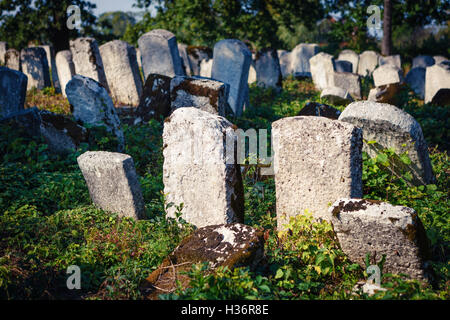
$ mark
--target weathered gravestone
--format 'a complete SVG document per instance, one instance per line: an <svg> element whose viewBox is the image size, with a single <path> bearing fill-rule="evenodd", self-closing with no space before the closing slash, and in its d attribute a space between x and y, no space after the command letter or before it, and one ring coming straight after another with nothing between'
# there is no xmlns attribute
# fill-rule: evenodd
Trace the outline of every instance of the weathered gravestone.
<svg viewBox="0 0 450 320"><path fill-rule="evenodd" d="M328 208L329 204L342 197L362 197L362 130L347 123L322 117L303 116L285 118L272 123L272 131L276 194L276 206L278 230L282 229L285 224L289 222L290 217L305 213L305 209L312 213L314 217L329 220Z"/></svg>
<svg viewBox="0 0 450 320"><path fill-rule="evenodd" d="M150 299L157 299L159 294L173 291L178 287L177 279L183 287L187 287L189 283L189 278L184 272L189 271L193 263L202 263L207 262L209 266L208 273L213 271L220 267L227 267L231 270L236 267L248 266L253 270L262 259L264 254L264 238L263 233L249 226L237 223L229 224L213 225L197 229L192 235L182 241L180 245L166 258L158 268L147 277L142 287Z"/></svg>
<svg viewBox="0 0 450 320"><path fill-rule="evenodd" d="M192 76L194 75L192 70L191 65L187 52L187 45L182 43L178 43L178 50L180 54L181 59L185 73L188 76Z"/></svg>
<svg viewBox="0 0 450 320"><path fill-rule="evenodd" d="M413 60L411 69L419 67L424 68L426 68L435 64L435 59L431 56L423 55L422 55L415 57Z"/></svg>
<svg viewBox="0 0 450 320"><path fill-rule="evenodd" d="M191 78L182 76L178 76L171 79L170 90L171 107L172 111L184 107L194 107L198 109L222 116L225 116L225 110L228 98L228 85L222 82L210 79L198 78Z"/></svg>
<svg viewBox="0 0 450 320"><path fill-rule="evenodd" d="M112 97L118 106L128 106L137 107L139 103L139 99L142 93L142 82L136 56L136 50L125 41L115 40L104 44L99 49L102 59L107 80Z"/></svg>
<svg viewBox="0 0 450 320"><path fill-rule="evenodd" d="M230 85L230 91L228 101L231 108L236 116L240 116L243 110L243 106L247 97L246 94L249 69L251 63L252 57L251 53L246 45L242 41L233 39L227 39L217 42L215 46L214 45L213 64L211 74L211 78L221 81Z"/></svg>
<svg viewBox="0 0 450 320"><path fill-rule="evenodd" d="M74 64L72 60L72 54L70 50L65 50L57 53L56 56L55 61L62 94L67 97L65 90L67 84L72 78L75 74L75 68Z"/></svg>
<svg viewBox="0 0 450 320"><path fill-rule="evenodd" d="M426 68L425 93L425 103L432 103L438 105L450 105L450 61L447 60Z"/></svg>
<svg viewBox="0 0 450 320"><path fill-rule="evenodd" d="M169 31L161 29L155 29L147 33L146 33L139 38L138 42L141 53L144 78L146 80L149 74L159 74L172 77L179 75L185 75L182 65L182 61L178 50L177 41L175 35Z"/></svg>
<svg viewBox="0 0 450 320"><path fill-rule="evenodd" d="M265 49L260 51L256 54L255 61L256 81L258 86L261 86L267 88L273 88L277 90L280 90L282 86L282 77L280 65L277 53L275 49Z"/></svg>
<svg viewBox="0 0 450 320"><path fill-rule="evenodd" d="M8 49L5 54L5 65L7 68L19 71L21 71L20 56L20 52L15 49Z"/></svg>
<svg viewBox="0 0 450 320"><path fill-rule="evenodd" d="M40 47L44 49L45 50L50 71L52 78L52 83L57 92L60 92L61 88L59 79L57 71L57 67L55 61L55 55L54 51L53 46L49 45L42 45L38 47Z"/></svg>
<svg viewBox="0 0 450 320"><path fill-rule="evenodd" d="M406 82L417 95L422 99L424 99L425 93L425 81L426 69L423 67L415 67L410 70L406 76L405 80Z"/></svg>
<svg viewBox="0 0 450 320"><path fill-rule="evenodd" d="M403 76L403 71L399 68L391 64L385 64L376 68L373 72L373 77L374 83L376 87L379 87L390 84L399 84L403 82L404 81Z"/></svg>
<svg viewBox="0 0 450 320"><path fill-rule="evenodd" d="M383 266L383 273L406 274L415 279L424 280L426 274L425 261L430 258L429 243L424 228L417 214L413 209L401 206L394 206L385 202L357 199L339 199L329 208L329 212L333 226L341 247L351 260L366 269L365 261L367 252L370 256L370 264L377 264L385 254L385 262Z"/></svg>
<svg viewBox="0 0 450 320"><path fill-rule="evenodd" d="M24 105L26 97L27 85L28 80L26 75L19 71L14 70L4 67L0 67L0 118L6 117L10 115L18 112L24 109Z"/></svg>
<svg viewBox="0 0 450 320"><path fill-rule="evenodd" d="M0 66L5 64L5 55L8 48L7 43L3 41L0 41Z"/></svg>
<svg viewBox="0 0 450 320"><path fill-rule="evenodd" d="M34 88L41 90L47 87L51 86L50 80L49 67L45 50L39 47L33 47L21 50L21 68L23 73L28 77L28 81L27 90Z"/></svg>
<svg viewBox="0 0 450 320"><path fill-rule="evenodd" d="M347 61L351 63L352 65L352 71L349 71L353 73L358 73L359 57L359 55L352 50L344 50L342 51L341 51L338 57L338 60L341 61Z"/></svg>
<svg viewBox="0 0 450 320"><path fill-rule="evenodd" d="M90 78L98 82L109 92L109 88L106 77L103 64L102 58L100 54L97 42L94 38L86 37L78 38L74 40L70 40L70 48L72 55L72 60L74 64L76 74L86 77Z"/></svg>
<svg viewBox="0 0 450 320"><path fill-rule="evenodd" d="M118 150L121 151L124 149L124 136L120 125L120 121L115 111L114 105L105 88L99 83L94 80L77 74L72 79L67 85L65 90L70 104L73 111L73 115L77 121L94 126L105 126L108 132L112 132L117 138L118 142Z"/></svg>
<svg viewBox="0 0 450 320"><path fill-rule="evenodd" d="M397 159L394 164L394 174L401 174L401 172L406 170L412 174L412 183L417 185L424 184L428 184L434 182L434 177L429 157L427 144L423 136L422 130L419 124L411 115L396 107L388 104L378 103L370 101L361 101L350 104L342 113L338 120L350 123L362 129L364 141L376 141L376 143L364 144L364 149L371 157L375 157L382 149L393 148L398 155L407 152L412 162L408 165Z"/></svg>
<svg viewBox="0 0 450 320"><path fill-rule="evenodd" d="M203 46L188 46L187 49L188 56L190 63L192 69L193 75L201 75L200 72L200 65L202 61L212 59L213 55L213 53L211 49L207 47Z"/></svg>
<svg viewBox="0 0 450 320"><path fill-rule="evenodd" d="M164 148L163 152L164 158L163 172L164 192L168 203L179 205L183 202L182 218L198 227L237 222L243 222L244 208L243 188L240 168L236 161L234 149L237 138L231 123L224 118L196 108L181 108L174 111L170 117L165 120L163 136ZM176 208L172 207L168 209L168 217L175 217Z"/></svg>
<svg viewBox="0 0 450 320"><path fill-rule="evenodd" d="M290 65L291 71L295 76L300 77L311 77L310 63L310 59L314 56L318 54L321 48L316 44L311 44L301 43L296 46L290 53Z"/></svg>
<svg viewBox="0 0 450 320"><path fill-rule="evenodd" d="M172 78L167 76L156 74L150 74L147 78L144 86L139 105L136 111L139 116L145 121L149 121L152 118L159 120L170 115L171 111L170 86Z"/></svg>
<svg viewBox="0 0 450 320"><path fill-rule="evenodd" d="M335 71L335 62L333 56L324 52L320 52L314 56L309 60L311 76L314 83L316 89L320 91L330 86L333 86L333 78Z"/></svg>
<svg viewBox="0 0 450 320"><path fill-rule="evenodd" d="M380 54L379 59L379 64L380 66L385 65L387 64L392 65L400 69L401 69L401 59L400 55L382 56Z"/></svg>
<svg viewBox="0 0 450 320"><path fill-rule="evenodd" d="M142 219L145 215L145 207L142 195L141 187L135 169L133 160L130 156L125 154L100 151L93 152L87 151L76 159L86 181L92 201L95 205L103 210L119 214L122 217L130 217L136 219Z"/></svg>
<svg viewBox="0 0 450 320"><path fill-rule="evenodd" d="M336 87L342 88L346 90L356 99L361 99L361 83L359 74L355 74L348 72L334 72L331 77L332 85Z"/></svg>
<svg viewBox="0 0 450 320"><path fill-rule="evenodd" d="M341 113L339 110L331 106L325 104L321 104L316 102L309 102L305 104L305 105L302 109L297 115L298 116L311 116L324 117L337 120L339 117Z"/></svg>
<svg viewBox="0 0 450 320"><path fill-rule="evenodd" d="M200 76L210 78L211 76L211 72L213 63L213 59L211 59L207 60L205 59L200 62Z"/></svg>
<svg viewBox="0 0 450 320"><path fill-rule="evenodd" d="M352 73L353 68L352 67L352 63L348 61L344 60L335 60L335 71L338 72L345 72Z"/></svg>
<svg viewBox="0 0 450 320"><path fill-rule="evenodd" d="M371 75L373 71L374 71L378 64L379 56L379 54L374 51L365 51L359 55L358 74L362 76L364 76Z"/></svg>
<svg viewBox="0 0 450 320"><path fill-rule="evenodd" d="M347 90L340 87L332 86L324 89L321 93L320 99L321 98L327 99L330 103L338 105L342 105L347 104L353 101L353 99Z"/></svg>

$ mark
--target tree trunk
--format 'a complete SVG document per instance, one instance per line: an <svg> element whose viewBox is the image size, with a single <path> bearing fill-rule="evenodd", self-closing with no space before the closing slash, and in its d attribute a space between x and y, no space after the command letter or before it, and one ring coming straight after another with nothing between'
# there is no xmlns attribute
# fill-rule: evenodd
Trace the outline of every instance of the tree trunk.
<svg viewBox="0 0 450 320"><path fill-rule="evenodd" d="M384 0L384 5L383 26L383 32L382 51L382 55L387 56L391 55L392 53L392 5L391 0Z"/></svg>

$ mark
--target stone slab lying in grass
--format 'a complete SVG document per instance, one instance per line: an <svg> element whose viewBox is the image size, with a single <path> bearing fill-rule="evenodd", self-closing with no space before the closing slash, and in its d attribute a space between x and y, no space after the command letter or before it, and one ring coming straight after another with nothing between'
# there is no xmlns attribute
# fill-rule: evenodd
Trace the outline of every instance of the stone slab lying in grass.
<svg viewBox="0 0 450 320"><path fill-rule="evenodd" d="M334 86L330 86L325 88L324 89L321 93L320 99L326 99L331 103L335 105L340 105L347 104L353 101L353 99L349 93L346 89Z"/></svg>
<svg viewBox="0 0 450 320"><path fill-rule="evenodd" d="M358 199L339 199L329 209L332 224L342 249L349 257L351 261L359 264L365 269L366 253L370 254L372 264L375 264L381 260L383 255L386 255L383 273L404 273L415 279L425 279L425 263L429 256L429 243L423 226L415 211L409 207L397 206L382 202Z"/></svg>
<svg viewBox="0 0 450 320"><path fill-rule="evenodd" d="M183 240L181 243L145 281L142 287L146 291L149 299L156 299L158 294L167 293L167 291L173 291L176 287L175 279L178 279L185 288L188 284L189 277L180 273L190 269L192 264L206 262L209 264L209 272L219 267L227 267L231 269L235 267L246 266L254 267L262 260L264 249L264 242L263 233L249 226L237 223L225 225L216 225L204 227L196 230L193 235Z"/></svg>
<svg viewBox="0 0 450 320"><path fill-rule="evenodd" d="M93 152L89 151L79 156L77 160L79 166L86 181L92 201L95 205L103 210L117 213L121 216L137 219L143 218L145 213L145 208L140 184L135 169L133 160L130 156L125 154L100 151Z"/></svg>

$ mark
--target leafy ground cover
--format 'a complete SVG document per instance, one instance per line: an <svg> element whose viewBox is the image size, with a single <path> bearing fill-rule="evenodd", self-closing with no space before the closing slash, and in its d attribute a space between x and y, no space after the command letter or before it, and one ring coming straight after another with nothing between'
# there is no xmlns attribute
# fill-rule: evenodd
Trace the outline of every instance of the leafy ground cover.
<svg viewBox="0 0 450 320"><path fill-rule="evenodd" d="M136 221L99 210L91 205L87 188L75 159L86 150L114 150L113 139L101 131L95 132L90 145L84 144L72 155L62 158L50 154L44 142L26 139L17 131L0 126L0 299L143 299L139 285L193 228L186 224L166 217L166 209L174 204L165 202L162 179L162 125L155 120L140 126L123 126L126 139L126 152L133 157L143 190L148 219ZM179 288L174 293L162 295L164 299L449 299L450 279L449 274L450 222L449 184L450 162L448 156L449 107L437 107L423 104L405 91L399 106L414 116L420 123L430 147L433 169L437 178L436 184L418 187L409 187L407 171L403 176L393 176L389 169L392 164L393 150L384 150L376 158L363 157L363 177L365 198L381 200L414 208L422 220L433 247L433 257L431 264L436 277L431 284L420 283L401 275L383 274L382 287L389 289L372 297L351 292L356 283L368 278L363 268L349 261L339 247L330 224L314 222L309 214L301 215L290 221L286 232L276 232L274 180L260 177L256 168L250 165L244 176L245 200L245 223L264 230L266 239L264 264L258 269L238 268L233 270L221 269L212 274L205 275L206 265L194 265L189 273L191 281L188 289ZM284 89L281 94L252 86L250 93L251 105L240 119L229 119L243 129L270 129L271 123L280 118L296 115L308 101L321 101L311 81L288 79L283 82ZM63 97L47 89L40 92L29 92L26 105L70 115L70 107ZM66 290L66 268L71 265L78 265L82 271L82 290Z"/></svg>

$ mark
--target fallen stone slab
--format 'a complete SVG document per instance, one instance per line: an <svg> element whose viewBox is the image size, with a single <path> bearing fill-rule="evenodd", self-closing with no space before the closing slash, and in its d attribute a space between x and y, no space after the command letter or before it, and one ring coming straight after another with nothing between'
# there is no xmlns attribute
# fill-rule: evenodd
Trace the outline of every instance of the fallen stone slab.
<svg viewBox="0 0 450 320"><path fill-rule="evenodd" d="M179 280L184 287L188 286L189 277L183 273L190 270L192 264L208 262L209 266L208 273L213 271L220 267L227 267L231 269L242 266L249 266L253 269L262 260L264 252L264 240L263 233L249 226L237 223L208 226L198 229L190 236L182 241L181 243L144 282L141 287L149 299L157 299L159 294L170 292L175 290L177 286L176 280Z"/></svg>
<svg viewBox="0 0 450 320"><path fill-rule="evenodd" d="M122 217L128 217L136 219L142 219L145 215L145 207L142 195L141 187L135 169L133 159L129 155L102 151L88 151L79 156L77 160L79 166L86 181L89 190L90 196L95 206L103 210L119 214Z"/></svg>
<svg viewBox="0 0 450 320"><path fill-rule="evenodd" d="M296 116L310 116L325 117L331 119L337 120L339 117L341 113L339 110L333 107L328 105L315 102L309 102L305 104L305 106L299 112Z"/></svg>
<svg viewBox="0 0 450 320"><path fill-rule="evenodd" d="M430 258L429 243L424 228L416 212L411 208L400 206L394 206L385 202L359 199L339 199L329 208L329 212L332 217L331 221L338 240L342 249L352 262L357 263L365 268L365 256L369 252L372 265L380 261L383 255L387 256L383 268L383 273L391 273L396 274L403 273L409 275L412 279L424 280L426 276L425 261Z"/></svg>
<svg viewBox="0 0 450 320"><path fill-rule="evenodd" d="M325 99L329 101L331 103L337 105L342 105L347 104L353 101L352 97L351 96L347 90L342 88L333 86L334 87L328 87L323 90L320 97L321 99Z"/></svg>
<svg viewBox="0 0 450 320"><path fill-rule="evenodd" d="M14 114L24 109L25 99L26 99L27 83L28 79L26 75L19 71L14 70L4 67L0 67L0 118L7 117L12 114Z"/></svg>
<svg viewBox="0 0 450 320"><path fill-rule="evenodd" d="M334 72L332 76L332 86L338 87L347 90L352 97L356 99L361 99L361 82L359 74L355 74L348 72Z"/></svg>
<svg viewBox="0 0 450 320"><path fill-rule="evenodd" d="M172 78L167 76L156 74L149 74L145 83L138 108L137 107L136 113L146 122L153 118L159 120L170 115L171 111L170 85Z"/></svg>

